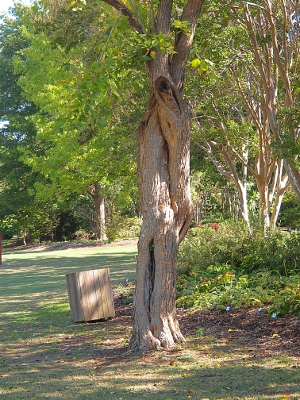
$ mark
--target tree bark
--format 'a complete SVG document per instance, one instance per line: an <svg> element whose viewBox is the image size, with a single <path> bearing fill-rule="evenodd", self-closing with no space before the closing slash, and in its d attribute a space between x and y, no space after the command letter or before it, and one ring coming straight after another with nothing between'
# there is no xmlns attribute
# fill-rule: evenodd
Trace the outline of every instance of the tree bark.
<svg viewBox="0 0 300 400"><path fill-rule="evenodd" d="M193 213L193 208L190 195L189 181L190 113L189 106L183 101L179 92L169 79L161 76L155 82L154 89L143 120L139 128L139 142L138 163L141 209L143 223L138 245L138 260L134 309L134 323L131 349L142 353L152 349L169 348L178 342L183 342L185 338L181 334L176 316L176 310L177 254L179 245L189 227Z"/></svg>
<svg viewBox="0 0 300 400"><path fill-rule="evenodd" d="M93 201L95 210L96 233L97 240L103 241L107 241L106 230L105 206L105 199L103 195L102 197L101 190L101 186L97 183L96 183L89 189L89 193Z"/></svg>
<svg viewBox="0 0 300 400"><path fill-rule="evenodd" d="M143 353L151 349L170 348L176 343L184 340L179 328L176 313L177 254L179 245L188 230L193 212L189 186L190 130L191 115L188 104L182 98L186 64L195 33L196 26L204 0L187 0L184 5L180 20L189 22L189 35L179 30L174 36L174 54L172 55L159 46L155 48L155 57L147 63L147 71L151 87L150 99L142 122L139 127L138 168L141 210L143 221L138 246L138 252L133 332L130 347L133 351ZM171 29L173 0L159 0L157 11L151 29L152 34L171 36ZM131 26L140 33L144 31L125 4L117 0L103 0L126 15Z"/></svg>

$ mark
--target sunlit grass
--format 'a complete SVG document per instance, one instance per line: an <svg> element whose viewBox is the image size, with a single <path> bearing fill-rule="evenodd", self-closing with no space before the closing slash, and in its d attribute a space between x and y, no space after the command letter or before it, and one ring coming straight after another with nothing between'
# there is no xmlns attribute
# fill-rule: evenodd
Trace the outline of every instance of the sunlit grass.
<svg viewBox="0 0 300 400"><path fill-rule="evenodd" d="M131 287L124 284L127 279L134 281L136 246L115 248L83 248L54 251L8 252L4 254L3 265L0 271L0 400L75 400L108 399L112 400L151 399L159 400L206 399L279 400L287 396L291 399L300 399L299 370L299 359L288 354L268 355L254 354L236 341L228 343L204 332L200 327L194 335L187 336L187 344L168 352L164 351L149 354L142 357L135 357L125 353L131 336L131 325L123 325L116 319L94 323L76 324L71 321L65 278L65 274L77 271L109 267L111 272L111 281L115 288L131 291ZM114 349L120 349L120 353L114 353Z"/></svg>

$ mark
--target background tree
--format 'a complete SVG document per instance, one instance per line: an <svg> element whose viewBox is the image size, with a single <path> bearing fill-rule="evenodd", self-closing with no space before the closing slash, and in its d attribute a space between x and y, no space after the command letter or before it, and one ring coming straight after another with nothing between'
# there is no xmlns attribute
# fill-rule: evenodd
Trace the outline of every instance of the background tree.
<svg viewBox="0 0 300 400"><path fill-rule="evenodd" d="M266 228L275 226L278 216L283 196L288 186L288 179L284 169L282 157L275 147L275 137L272 131L271 117L269 113L270 105L280 102L280 96L275 100L282 86L274 81L276 87L274 91L264 86L253 48L263 54L268 54L270 43L262 39L255 46L248 36L247 23L242 23L243 8L230 2L230 8L222 7L223 13L216 19L214 14L208 14L205 21L212 31L216 32L216 40L207 42L203 34L200 38L200 47L204 49L201 57L194 59L192 65L201 77L202 89L202 98L197 110L197 94L194 100L197 116L196 120L201 129L202 142L198 143L206 152L221 174L235 182L242 207L242 214L250 229L247 186L249 186L249 176L255 181L261 204L259 208ZM274 69L274 77L278 76L276 64L269 60L265 62L266 68ZM273 75L271 69L267 76ZM220 84L223 89L219 90Z"/></svg>
<svg viewBox="0 0 300 400"><path fill-rule="evenodd" d="M8 218L23 238L24 244L28 240L30 228L34 225L41 213L45 214L46 205L36 198L33 184L42 177L20 160L22 153L19 148L27 148L33 151L36 131L34 125L27 119L38 111L36 105L26 99L17 83L19 78L13 71L12 57L28 44L28 40L22 34L22 25L19 19L6 16L1 20L0 39L0 119L2 121L0 129L0 178L2 189L0 195L0 202L2 206L2 216ZM17 11L23 16L28 12L28 8L17 7Z"/></svg>
<svg viewBox="0 0 300 400"><path fill-rule="evenodd" d="M115 105L120 99L120 94L127 72L126 68L112 59L116 55L120 57L115 48L118 37L118 13L113 13L110 20L103 23L104 17L102 8L98 6L92 11L93 4L81 14L68 9L69 2L56 4L56 15L58 21L49 19L48 15L41 14L39 9L33 13L29 22L24 21L26 25L26 33L31 39L31 46L23 50L23 55L15 58L15 70L22 75L19 84L28 98L39 106L40 112L34 115L32 119L37 129L37 139L45 150L42 154L24 153L24 160L35 169L51 180L55 189L68 194L75 192L79 194L88 193L93 201L95 209L96 233L98 239L106 240L105 206L104 201L116 178L125 191L126 183L130 178L135 167L133 155L134 149L132 135L128 135L124 127L116 129L115 124L120 119ZM91 51L86 44L94 46L97 38L97 48L103 48L102 55ZM124 113L138 100L132 99ZM103 28L99 29L99 22Z"/></svg>
<svg viewBox="0 0 300 400"><path fill-rule="evenodd" d="M255 4L244 3L244 15L242 22L246 24L252 46L252 50L256 63L255 74L261 86L264 100L264 114L269 124L270 133L277 146L280 158L283 158L284 166L289 177L290 182L300 200L300 177L298 161L299 153L298 141L300 132L299 105L299 76L298 72L299 66L300 43L299 18L299 2L290 1L275 1L263 0Z"/></svg>

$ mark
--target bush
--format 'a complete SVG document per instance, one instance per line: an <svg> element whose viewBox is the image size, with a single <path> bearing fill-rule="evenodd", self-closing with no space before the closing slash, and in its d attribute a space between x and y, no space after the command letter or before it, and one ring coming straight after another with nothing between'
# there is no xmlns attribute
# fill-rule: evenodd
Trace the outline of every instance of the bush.
<svg viewBox="0 0 300 400"><path fill-rule="evenodd" d="M219 230L214 229L210 224L203 226L191 228L181 245L179 251L179 257L178 262L180 270L185 273L204 271L209 266L217 264L228 264L232 265L239 256L239 253L243 247L247 242L249 238L249 234L246 227L242 222L232 221L227 221L219 225Z"/></svg>
<svg viewBox="0 0 300 400"><path fill-rule="evenodd" d="M296 227L300 228L300 203L298 198L292 189L290 188L284 197L279 216L280 225L284 227L294 228Z"/></svg>
<svg viewBox="0 0 300 400"><path fill-rule="evenodd" d="M133 239L137 238L139 235L141 225L141 221L138 217L132 218L127 217L123 217L119 215L115 215L113 220L107 228L107 235L110 241L120 240Z"/></svg>
<svg viewBox="0 0 300 400"><path fill-rule="evenodd" d="M258 231L250 236L245 226L235 221L228 221L221 224L218 231L209 226L194 228L190 230L180 247L178 262L179 270L179 276L177 290L177 306L182 307L194 307L199 308L237 306L241 307L252 306L272 305L270 311L283 315L287 313L300 314L299 286L300 282L299 272L300 268L300 236L298 232L282 232L278 230L264 235Z"/></svg>
<svg viewBox="0 0 300 400"><path fill-rule="evenodd" d="M198 227L193 228L189 231L180 247L178 263L180 272L186 274L203 271L209 266L219 264L229 264L236 271L241 273L245 272L250 273L254 271L263 269L271 271L276 271L283 275L288 275L300 270L300 234L296 231L291 232L271 231L266 235L258 231L251 235L248 232L244 224L233 221L227 221L220 225L218 230L212 229L209 225L200 228Z"/></svg>
<svg viewBox="0 0 300 400"><path fill-rule="evenodd" d="M280 315L284 315L291 314L300 315L300 281L298 276L298 283L295 278L289 279L284 288L275 295L270 309L270 313L274 313Z"/></svg>

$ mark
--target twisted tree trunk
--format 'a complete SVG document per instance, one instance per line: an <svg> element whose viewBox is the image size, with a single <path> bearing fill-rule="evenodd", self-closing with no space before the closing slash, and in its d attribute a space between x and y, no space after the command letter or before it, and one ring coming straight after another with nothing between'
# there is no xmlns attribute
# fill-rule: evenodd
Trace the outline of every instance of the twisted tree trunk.
<svg viewBox="0 0 300 400"><path fill-rule="evenodd" d="M145 63L151 87L150 99L142 121L139 127L138 164L141 209L143 221L138 246L138 252L133 334L130 345L131 349L140 353L153 349L170 348L177 342L184 341L176 317L177 252L180 242L186 234L192 217L192 203L190 197L189 177L190 115L189 107L182 98L185 70L197 23L204 0L187 0L184 4L180 17L173 15L173 0L158 0L156 16L150 8L149 20L153 20L150 33L160 38L161 45L156 45L149 54L154 54L151 60ZM121 0L103 0L126 16L133 29L139 33L144 33L142 23ZM185 24L188 22L188 32L178 29L174 35L171 31L172 20L176 17ZM171 38L173 34L174 48L170 55L164 38Z"/></svg>
<svg viewBox="0 0 300 400"><path fill-rule="evenodd" d="M183 101L179 92L167 77L159 77L155 83L153 92L144 118L139 129L139 145L138 164L141 201L141 209L143 221L138 247L137 287L134 308L134 332L131 343L131 348L141 352L162 347L171 348L175 342L184 342L176 317L176 306L175 308L177 274L176 263L178 248L191 222L193 208L190 196L189 177L190 114L188 105Z"/></svg>

